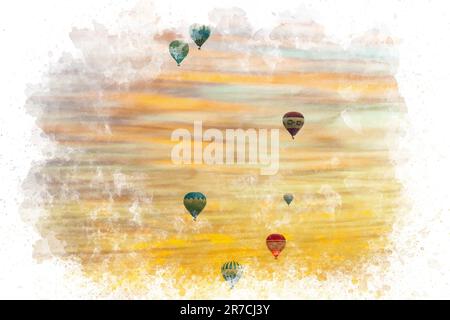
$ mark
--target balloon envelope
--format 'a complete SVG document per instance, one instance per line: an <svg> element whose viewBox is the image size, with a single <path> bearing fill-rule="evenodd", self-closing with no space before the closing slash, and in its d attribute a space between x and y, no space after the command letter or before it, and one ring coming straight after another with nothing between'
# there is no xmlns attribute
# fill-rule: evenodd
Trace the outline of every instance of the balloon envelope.
<svg viewBox="0 0 450 320"><path fill-rule="evenodd" d="M229 262L224 263L221 269L221 271L222 275L225 280L230 286L230 288L233 288L240 278L242 274L243 270L242 266L237 262L233 261L229 261Z"/></svg>
<svg viewBox="0 0 450 320"><path fill-rule="evenodd" d="M198 192L190 192L185 195L184 200L184 205L191 215L195 221L197 217L206 205L206 198L202 193Z"/></svg>
<svg viewBox="0 0 450 320"><path fill-rule="evenodd" d="M287 112L283 117L283 124L284 126L291 135L293 140L295 138L294 137L302 127L304 123L304 117L301 113L297 112Z"/></svg>
<svg viewBox="0 0 450 320"><path fill-rule="evenodd" d="M176 61L178 66L180 65L180 64L188 54L189 50L189 48L188 44L184 42L179 40L174 40L176 41L172 41L169 45L169 51L173 59Z"/></svg>
<svg viewBox="0 0 450 320"><path fill-rule="evenodd" d="M190 27L190 35L193 41L197 44L199 50L201 47L206 41L209 37L211 33L210 27L203 25L202 25L195 24Z"/></svg>
<svg viewBox="0 0 450 320"><path fill-rule="evenodd" d="M289 206L292 201L293 199L294 198L292 194L288 193L286 195L285 193L283 197L285 201Z"/></svg>
<svg viewBox="0 0 450 320"><path fill-rule="evenodd" d="M285 247L286 243L286 240L284 236L280 234L270 234L266 239L266 244L268 248L272 253L276 260L278 256Z"/></svg>

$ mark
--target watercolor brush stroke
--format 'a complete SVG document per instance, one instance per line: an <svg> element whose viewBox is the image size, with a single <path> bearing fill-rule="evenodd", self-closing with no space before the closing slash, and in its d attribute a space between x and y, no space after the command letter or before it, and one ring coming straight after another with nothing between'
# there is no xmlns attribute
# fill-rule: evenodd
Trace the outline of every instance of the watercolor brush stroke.
<svg viewBox="0 0 450 320"><path fill-rule="evenodd" d="M189 37L190 23L180 23L167 30L158 28L158 19L151 6L142 6L121 15L124 25L121 31L114 32L97 23L91 28L72 30L70 37L78 51L77 55L63 55L57 65L52 65L43 83L28 99L27 108L43 132L54 144L53 157L32 167L23 188L27 197L22 206L22 216L37 228L42 238L34 246L34 256L38 261L53 257L77 262L87 278L102 285L109 292L121 291L123 296L201 298L227 297L231 294L222 278L221 269L225 261L237 261L246 268L233 291L258 292L258 298L267 298L294 280L311 279L320 283L337 274L347 278L354 292L367 291L367 264L388 265L385 257L392 252L389 237L397 211L402 204L401 189L390 155L391 147L401 132L400 124L407 110L394 77L398 62L395 39L375 29L355 38L346 49L333 42L322 26L311 20L295 17L281 18L276 29L254 30L242 9L213 9L209 15L210 36L199 51ZM201 122L204 130L279 130L279 166L273 175L261 175L260 167L246 163L229 166L200 163L172 163L171 154L176 143L171 138L176 129L191 132L195 121ZM195 223L184 208L183 197L190 191L204 192L209 202ZM294 110L305 116L305 124L294 140L283 127L282 116ZM168 46L174 39L181 39L192 48L179 67L169 53ZM269 234L282 234L287 240L282 254L275 260L265 245ZM296 198L288 207L283 199L286 193ZM43 214L36 218L36 207L43 209ZM203 139L193 134L192 144Z"/></svg>

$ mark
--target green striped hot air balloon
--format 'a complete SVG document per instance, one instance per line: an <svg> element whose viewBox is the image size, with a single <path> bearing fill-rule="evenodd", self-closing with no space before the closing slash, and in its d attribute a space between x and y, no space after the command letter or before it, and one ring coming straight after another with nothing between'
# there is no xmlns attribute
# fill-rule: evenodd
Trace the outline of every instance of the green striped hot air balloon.
<svg viewBox="0 0 450 320"><path fill-rule="evenodd" d="M197 217L204 208L206 205L206 199L205 195L199 192L190 192L185 195L184 200L184 205L191 215L195 221Z"/></svg>
<svg viewBox="0 0 450 320"><path fill-rule="evenodd" d="M242 267L238 262L234 261L230 261L225 263L224 263L221 269L221 272L225 281L229 284L231 289L234 287L234 286L239 280L243 272L243 268Z"/></svg>

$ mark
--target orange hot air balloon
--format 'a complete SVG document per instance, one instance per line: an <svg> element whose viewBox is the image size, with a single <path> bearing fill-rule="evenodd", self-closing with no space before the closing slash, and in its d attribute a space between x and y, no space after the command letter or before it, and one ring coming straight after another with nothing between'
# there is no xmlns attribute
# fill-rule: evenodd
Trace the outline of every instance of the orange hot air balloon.
<svg viewBox="0 0 450 320"><path fill-rule="evenodd" d="M266 239L266 244L268 248L272 253L276 260L281 251L285 248L286 242L286 240L284 236L280 234L270 234Z"/></svg>

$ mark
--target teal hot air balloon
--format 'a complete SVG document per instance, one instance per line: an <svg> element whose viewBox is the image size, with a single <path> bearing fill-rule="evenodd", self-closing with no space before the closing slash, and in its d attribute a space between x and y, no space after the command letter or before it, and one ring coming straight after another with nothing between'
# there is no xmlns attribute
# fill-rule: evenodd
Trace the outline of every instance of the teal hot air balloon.
<svg viewBox="0 0 450 320"><path fill-rule="evenodd" d="M192 39L196 44L197 45L199 50L209 37L211 33L211 30L209 26L195 24L190 27L190 35Z"/></svg>
<svg viewBox="0 0 450 320"><path fill-rule="evenodd" d="M222 275L225 280L230 286L231 289L233 289L234 285L238 282L243 272L243 269L241 265L237 262L233 261L229 261L229 262L224 263L221 269L221 271Z"/></svg>
<svg viewBox="0 0 450 320"><path fill-rule="evenodd" d="M195 221L197 217L204 208L206 205L206 198L202 193L198 192L190 192L185 195L184 200L184 205L191 215Z"/></svg>
<svg viewBox="0 0 450 320"><path fill-rule="evenodd" d="M188 44L184 42L179 40L174 40L176 41L172 41L169 45L169 50L170 54L177 63L178 67L180 64L185 58L188 54L189 50L189 48Z"/></svg>
<svg viewBox="0 0 450 320"><path fill-rule="evenodd" d="M283 198L288 205L290 205L290 204L294 198L294 196L292 194L288 193L286 194L285 195L284 193Z"/></svg>

